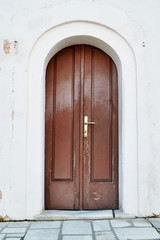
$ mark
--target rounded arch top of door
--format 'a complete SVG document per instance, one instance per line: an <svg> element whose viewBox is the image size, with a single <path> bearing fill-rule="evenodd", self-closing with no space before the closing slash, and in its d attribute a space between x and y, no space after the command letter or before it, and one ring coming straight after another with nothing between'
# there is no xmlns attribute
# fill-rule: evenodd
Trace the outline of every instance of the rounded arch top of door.
<svg viewBox="0 0 160 240"><path fill-rule="evenodd" d="M45 209L105 209L118 208L118 84L116 67L112 59L105 53L99 49L88 45L74 45L61 50L49 61L46 72L46 97L45 120Z"/></svg>

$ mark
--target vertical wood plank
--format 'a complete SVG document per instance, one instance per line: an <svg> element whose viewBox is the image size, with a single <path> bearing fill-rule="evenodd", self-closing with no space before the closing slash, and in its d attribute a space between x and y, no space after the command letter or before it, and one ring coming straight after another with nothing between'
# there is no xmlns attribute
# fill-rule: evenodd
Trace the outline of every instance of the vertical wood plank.
<svg viewBox="0 0 160 240"><path fill-rule="evenodd" d="M53 88L54 68L54 58L52 58L46 70L46 95L45 110L46 108L45 115L45 203L46 209L49 209L50 203L50 188L49 190L50 184L52 164L52 159L53 151L52 153L53 145L53 141L52 137L53 125Z"/></svg>
<svg viewBox="0 0 160 240"><path fill-rule="evenodd" d="M93 49L92 62L92 118L96 123L92 130L92 181L111 181L111 174L112 170L111 159L111 143L112 145L111 138L111 79L110 58L106 54L101 51L97 49Z"/></svg>

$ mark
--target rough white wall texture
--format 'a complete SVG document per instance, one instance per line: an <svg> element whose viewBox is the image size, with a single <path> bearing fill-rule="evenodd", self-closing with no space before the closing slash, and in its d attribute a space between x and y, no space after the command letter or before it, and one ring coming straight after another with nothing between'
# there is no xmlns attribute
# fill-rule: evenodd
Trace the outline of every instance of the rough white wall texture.
<svg viewBox="0 0 160 240"><path fill-rule="evenodd" d="M160 212L160 205L159 201L160 197L160 146L160 113L159 109L160 73L159 61L160 57L160 0L136 0L132 1L124 0L19 0L0 0L0 216L8 215L11 219L25 219L28 215L26 205L26 194L27 178L26 174L27 164L27 121L28 117L27 113L28 95L27 85L28 73L28 65L31 53L40 37L48 30L68 22L91 22L103 25L120 35L130 46L135 57L137 81L137 97L136 101L137 107L137 119L133 119L137 122L137 141L138 153L136 158L138 175L135 180L137 184L137 210L133 212L126 207L127 212L134 213L140 216L145 216ZM127 103L124 98L123 107L124 111ZM127 199L120 199L127 205L132 203L127 203ZM134 189L130 189L129 194Z"/></svg>

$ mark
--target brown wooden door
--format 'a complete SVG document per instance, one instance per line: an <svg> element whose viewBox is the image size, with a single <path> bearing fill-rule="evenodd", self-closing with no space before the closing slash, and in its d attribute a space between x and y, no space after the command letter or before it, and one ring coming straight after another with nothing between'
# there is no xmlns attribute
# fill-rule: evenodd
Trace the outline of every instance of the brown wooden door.
<svg viewBox="0 0 160 240"><path fill-rule="evenodd" d="M115 65L110 57L99 49L86 45L78 45L63 49L52 58L49 63L46 72L46 89L45 140L45 203L46 209L109 209L118 207L118 92L117 73ZM96 125L88 125L88 136L84 138L84 116L88 116L89 121L94 121Z"/></svg>

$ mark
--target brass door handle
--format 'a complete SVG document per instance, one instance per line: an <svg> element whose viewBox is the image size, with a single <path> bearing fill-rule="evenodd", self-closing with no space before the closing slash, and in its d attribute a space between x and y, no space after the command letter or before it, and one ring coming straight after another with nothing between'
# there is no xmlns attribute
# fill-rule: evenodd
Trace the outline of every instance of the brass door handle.
<svg viewBox="0 0 160 240"><path fill-rule="evenodd" d="M88 135L88 124L95 125L95 122L88 122L88 116L84 116L84 137L87 137Z"/></svg>

